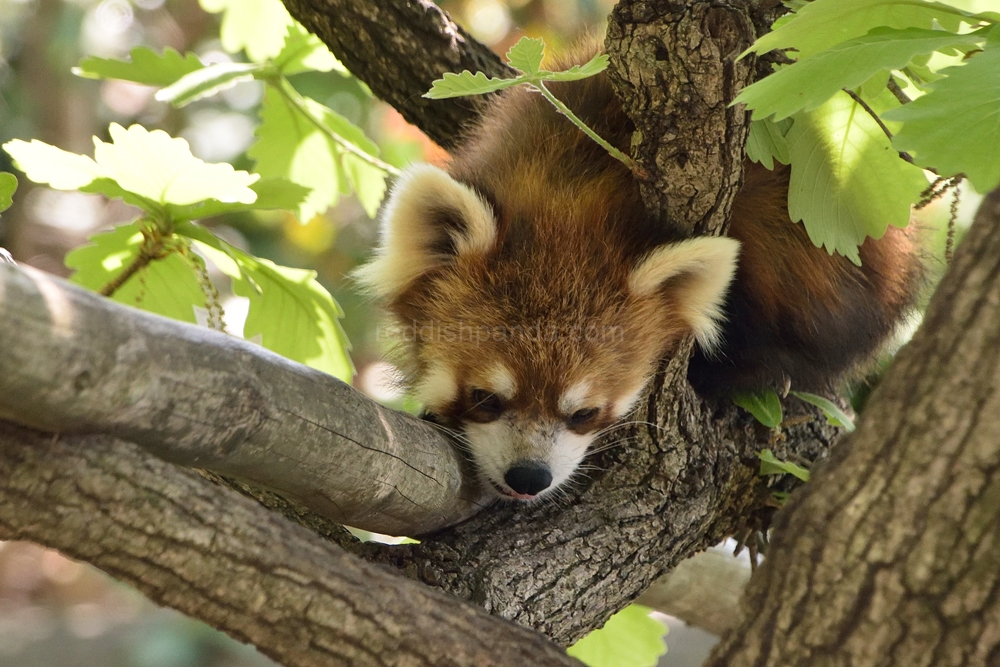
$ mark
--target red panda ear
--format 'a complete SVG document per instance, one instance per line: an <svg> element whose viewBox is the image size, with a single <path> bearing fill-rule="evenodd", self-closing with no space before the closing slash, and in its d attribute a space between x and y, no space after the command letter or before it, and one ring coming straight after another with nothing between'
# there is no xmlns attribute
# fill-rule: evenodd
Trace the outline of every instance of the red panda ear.
<svg viewBox="0 0 1000 667"><path fill-rule="evenodd" d="M424 164L411 167L400 176L393 188L382 215L380 243L373 260L355 271L354 276L362 285L381 298L392 298L399 295L419 277L432 269L468 253L488 251L495 242L496 224L492 209L472 188L456 181L444 171L436 167Z"/></svg>
<svg viewBox="0 0 1000 667"><path fill-rule="evenodd" d="M630 273L629 288L636 295L647 295L669 285L679 305L679 316L687 322L702 349L710 353L721 342L721 324L724 319L723 306L727 291L736 270L740 242L726 237L699 237L660 246L647 255Z"/></svg>

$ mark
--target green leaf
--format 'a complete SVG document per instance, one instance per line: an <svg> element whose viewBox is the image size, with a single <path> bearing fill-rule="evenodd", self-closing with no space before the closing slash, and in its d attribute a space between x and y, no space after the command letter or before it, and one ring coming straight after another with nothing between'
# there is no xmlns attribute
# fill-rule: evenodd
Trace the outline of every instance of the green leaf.
<svg viewBox="0 0 1000 667"><path fill-rule="evenodd" d="M782 409L780 399L772 389L766 389L758 393L742 392L735 395L731 398L735 404L751 413L760 423L770 428L778 428L782 422Z"/></svg>
<svg viewBox="0 0 1000 667"><path fill-rule="evenodd" d="M89 78L120 79L157 87L168 86L188 74L205 67L194 53L182 55L172 48L166 48L161 55L146 47L136 47L131 50L131 61L98 58L93 56L83 59L73 72L79 76Z"/></svg>
<svg viewBox="0 0 1000 667"><path fill-rule="evenodd" d="M801 59L796 63L778 70L769 76L744 89L732 104L742 103L752 110L756 119L773 116L774 120L781 120L802 109L808 111L816 108L842 89L854 89L882 70L902 69L916 55L937 51L957 45L975 45L986 40L982 31L961 35L939 30L879 28L862 37L837 44L823 51Z"/></svg>
<svg viewBox="0 0 1000 667"><path fill-rule="evenodd" d="M186 259L176 252L163 259L154 260L127 280L111 297L115 301L175 319L196 324L194 306L205 307L205 297L194 271ZM97 292L119 275L138 255L143 240L141 220L90 236L90 244L75 249L66 256L65 263L68 268L75 269L70 281Z"/></svg>
<svg viewBox="0 0 1000 667"><path fill-rule="evenodd" d="M342 74L348 74L346 67L339 61L319 38L308 32L298 22L294 22L288 26L288 30L282 50L274 59L274 64L283 75L287 76L306 71L336 71Z"/></svg>
<svg viewBox="0 0 1000 667"><path fill-rule="evenodd" d="M267 260L254 257L217 238L205 229L189 223L178 225L178 232L194 239L199 249L233 280L233 288L236 295L248 297L250 301L249 313L244 328L244 338L252 339L259 335L262 346L286 357L312 367L349 382L355 370L349 356L350 344L338 321L343 313L328 291L316 281L316 272L279 266Z"/></svg>
<svg viewBox="0 0 1000 667"><path fill-rule="evenodd" d="M612 616L603 627L588 634L567 649L567 654L578 659L590 667L653 667L657 664L659 657L667 651L663 638L668 629L661 623L649 616L651 609L637 604L632 604Z"/></svg>
<svg viewBox="0 0 1000 667"><path fill-rule="evenodd" d="M790 474L805 482L809 481L810 475L809 471L793 463L780 460L774 457L773 453L770 449L766 449L758 453L761 463L759 475L764 476L775 475Z"/></svg>
<svg viewBox="0 0 1000 667"><path fill-rule="evenodd" d="M0 172L0 213L6 210L13 204L13 195L17 188L18 182L16 177L12 174L8 172Z"/></svg>
<svg viewBox="0 0 1000 667"><path fill-rule="evenodd" d="M255 202L256 193L248 187L258 179L258 175L236 170L229 164L221 163L211 164L194 157L186 140L172 137L160 130L148 131L140 125L133 125L127 130L114 123L109 128L113 143L105 143L95 138L95 160L106 177L114 179L124 189L163 204L191 204L207 199L248 204Z"/></svg>
<svg viewBox="0 0 1000 667"><path fill-rule="evenodd" d="M386 191L386 177L385 172L351 153L344 153L342 159L344 173L362 207L370 218L374 218Z"/></svg>
<svg viewBox="0 0 1000 667"><path fill-rule="evenodd" d="M216 94L241 82L253 80L254 76L262 71L263 66L256 64L227 62L211 65L187 74L173 84L158 91L155 95L156 100L169 102L176 107L182 107L190 103Z"/></svg>
<svg viewBox="0 0 1000 667"><path fill-rule="evenodd" d="M904 228L910 220L910 207L928 183L920 169L901 160L882 130L870 115L845 93L839 93L814 111L797 113L786 137L789 146L792 168L789 189L789 213L793 222L803 221L811 240L818 247L825 247L829 253L838 252L860 265L858 248L868 236L879 239L889 224ZM871 103L876 113L897 102L887 90L885 96Z"/></svg>
<svg viewBox="0 0 1000 667"><path fill-rule="evenodd" d="M547 81L572 81L590 77L595 75L607 69L609 61L609 57L605 54L598 54L582 66L578 65L573 66L568 70L557 72L541 71L541 78Z"/></svg>
<svg viewBox="0 0 1000 667"><path fill-rule="evenodd" d="M256 194L249 186L259 179L258 175L236 170L229 164L209 164L193 156L187 142L158 130L151 132L136 124L127 129L113 123L109 129L113 143L105 143L95 137L95 159L70 153L36 140L29 143L18 140L8 142L4 147L31 180L62 190L84 189L122 198L153 213L159 204L188 205L208 199L249 204L255 202Z"/></svg>
<svg viewBox="0 0 1000 667"><path fill-rule="evenodd" d="M526 81L526 77L520 77L507 79L495 78L489 78L482 72L478 72L474 75L468 69L458 74L452 73L444 73L443 78L434 81L430 90L422 96L431 99L441 99L484 94L497 91Z"/></svg>
<svg viewBox="0 0 1000 667"><path fill-rule="evenodd" d="M845 428L849 432L855 431L855 426L850 417L840 409L841 408L825 397L805 392L791 390L790 393L798 398L819 408L824 414L829 422L833 425Z"/></svg>
<svg viewBox="0 0 1000 667"><path fill-rule="evenodd" d="M255 132L257 140L247 154L256 161L255 171L265 177L281 177L310 189L310 193L295 212L300 220L307 221L336 203L339 197L339 182L338 151L334 142L324 135L313 119L303 113L275 88L268 85L261 111L261 123ZM311 100L306 100L313 105L321 106Z"/></svg>
<svg viewBox="0 0 1000 667"><path fill-rule="evenodd" d="M773 160L777 159L781 163L786 164L790 162L789 148L785 136L792 124L792 119L787 119L776 123L770 118L752 121L746 145L746 155L753 161L761 164L771 171L774 167Z"/></svg>
<svg viewBox="0 0 1000 667"><path fill-rule="evenodd" d="M909 152L920 165L934 168L941 175L965 173L978 192L990 192L1000 183L1000 73L1000 28L994 28L985 49L968 60L965 65L940 70L946 77L930 84L931 92L904 106L884 114L884 118L903 122L903 127L894 135L893 144L898 150Z"/></svg>
<svg viewBox="0 0 1000 667"><path fill-rule="evenodd" d="M206 200L190 205L182 206L168 205L167 210L173 220L185 220L202 219L222 214L254 210L267 210L271 209L296 210L310 193L309 189L282 178L271 177L260 180L249 186L257 195L257 200L250 204L235 202L226 203L213 199Z"/></svg>
<svg viewBox="0 0 1000 667"><path fill-rule="evenodd" d="M507 51L506 58L511 66L529 75L538 74L544 53L544 43L542 39L523 36Z"/></svg>
<svg viewBox="0 0 1000 667"><path fill-rule="evenodd" d="M93 159L65 151L38 140L27 142L15 139L2 146L13 159L16 166L33 182L47 184L51 187L60 190L75 190L90 183L96 178L102 175L102 170Z"/></svg>
<svg viewBox="0 0 1000 667"><path fill-rule="evenodd" d="M971 14L942 3L925 0L816 0L806 5L774 30L758 39L747 52L765 53L772 50L793 48L797 50L799 58L804 58L839 43L860 37L879 27L887 27L899 29L914 28L931 29L938 26L956 33L962 23L973 24L978 22Z"/></svg>
<svg viewBox="0 0 1000 667"><path fill-rule="evenodd" d="M220 34L223 47L227 52L235 53L244 48L250 60L256 62L262 62L279 54L284 46L288 27L294 22L280 0L200 0L201 6L207 11L213 13L224 12L220 30Z"/></svg>

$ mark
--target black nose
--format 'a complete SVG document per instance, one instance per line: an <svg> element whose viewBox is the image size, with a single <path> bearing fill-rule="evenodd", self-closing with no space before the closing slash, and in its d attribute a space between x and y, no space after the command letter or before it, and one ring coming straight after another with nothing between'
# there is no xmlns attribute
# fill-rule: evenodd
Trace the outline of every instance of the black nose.
<svg viewBox="0 0 1000 667"><path fill-rule="evenodd" d="M545 465L530 462L520 464L510 468L505 474L504 479L508 486L517 493L527 495L534 495L549 487L552 481L552 475Z"/></svg>

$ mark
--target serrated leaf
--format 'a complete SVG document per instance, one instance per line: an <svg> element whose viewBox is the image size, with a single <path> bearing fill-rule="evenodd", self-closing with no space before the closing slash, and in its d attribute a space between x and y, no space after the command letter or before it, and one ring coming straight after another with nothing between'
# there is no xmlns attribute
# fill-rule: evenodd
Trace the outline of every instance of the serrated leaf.
<svg viewBox="0 0 1000 667"><path fill-rule="evenodd" d="M508 51L506 55L509 64L516 69L529 75L533 75L539 72L544 53L544 43L542 39L523 36Z"/></svg>
<svg viewBox="0 0 1000 667"><path fill-rule="evenodd" d="M316 36L308 32L298 22L293 22L288 28L283 47L280 53L274 58L274 64L283 75L287 76L306 71L336 71L343 74L348 74L346 67L336 58L325 44Z"/></svg>
<svg viewBox="0 0 1000 667"><path fill-rule="evenodd" d="M460 73L444 73L443 78L434 81L430 90L422 95L429 99L441 99L484 94L497 91L523 82L526 78L520 77L507 79L495 78L488 78L482 71L474 74L467 70Z"/></svg>
<svg viewBox="0 0 1000 667"><path fill-rule="evenodd" d="M0 172L0 213L6 210L13 204L13 195L17 188L18 182L16 177L12 174L8 172Z"/></svg>
<svg viewBox="0 0 1000 667"><path fill-rule="evenodd" d="M930 84L931 92L904 106L884 114L884 118L903 122L903 127L894 135L893 144L897 149L910 153L920 165L934 168L941 175L964 173L978 192L989 192L1000 184L1000 77L1000 29L994 27L986 48L959 67L952 67L939 71L945 77Z"/></svg>
<svg viewBox="0 0 1000 667"><path fill-rule="evenodd" d="M310 193L295 211L299 220L308 220L335 204L338 200L340 179L337 146L322 133L315 123L272 86L268 86L260 114L262 120L255 133L257 140L248 151L248 155L256 161L255 171L265 177L281 177L310 189Z"/></svg>
<svg viewBox="0 0 1000 667"><path fill-rule="evenodd" d="M879 27L887 27L899 29L914 28L933 29L936 24L948 31L957 32L962 22L976 23L971 14L942 3L925 0L816 0L801 8L796 14L769 33L761 37L747 52L765 53L777 49L797 49L799 58L803 58L827 49L836 44L860 37Z"/></svg>
<svg viewBox="0 0 1000 667"><path fill-rule="evenodd" d="M181 255L174 253L163 259L154 260L127 280L111 297L115 301L175 319L196 324L194 306L205 307L205 298L193 269ZM89 237L89 244L72 251L65 258L66 267L76 270L69 280L91 290L99 291L129 266L138 254L143 240L141 222L137 221Z"/></svg>
<svg viewBox="0 0 1000 667"><path fill-rule="evenodd" d="M227 163L207 163L193 156L186 140L172 137L160 130L149 131L136 124L127 129L113 123L109 129L113 142L109 144L95 138L95 160L102 170L102 175L115 180L124 189L162 204L191 204L208 199L249 204L256 200L256 193L248 187L258 179L259 175L237 170Z"/></svg>
<svg viewBox="0 0 1000 667"><path fill-rule="evenodd" d="M755 119L773 116L774 120L781 120L800 110L808 111L816 108L842 89L854 89L882 70L899 69L907 65L914 56L940 50L957 45L973 45L984 42L985 36L981 31L961 35L939 30L879 28L862 37L837 44L779 70L742 90L732 104L742 103L754 112Z"/></svg>
<svg viewBox="0 0 1000 667"><path fill-rule="evenodd" d="M779 397L773 390L767 389L757 393L747 392L738 393L732 397L732 401L738 406L748 411L761 423L770 428L777 428L782 423L782 409Z"/></svg>
<svg viewBox="0 0 1000 667"><path fill-rule="evenodd" d="M640 605L632 604L612 616L603 627L588 634L567 649L567 654L578 659L590 667L653 667L657 664L659 657L667 651L663 638L668 628L649 616L651 609Z"/></svg>
<svg viewBox="0 0 1000 667"><path fill-rule="evenodd" d="M762 476L790 474L804 482L808 482L810 477L809 471L796 464L789 462L780 460L774 457L773 452L769 449L765 449L757 454L762 463L758 474Z"/></svg>
<svg viewBox="0 0 1000 667"><path fill-rule="evenodd" d="M774 167L773 163L775 159L784 164L788 164L790 160L789 149L785 137L792 124L792 119L786 119L776 123L770 118L752 121L747 139L746 152L747 157L753 161L761 164L771 171Z"/></svg>
<svg viewBox="0 0 1000 667"><path fill-rule="evenodd" d="M224 12L220 29L220 35L223 47L227 52L235 53L244 48L250 60L256 62L262 62L279 54L284 45L288 27L294 22L280 0L200 0L201 6L207 11L213 13Z"/></svg>
<svg viewBox="0 0 1000 667"><path fill-rule="evenodd" d="M201 219L223 214L254 210L268 210L273 209L296 210L309 194L310 189L282 178L269 177L258 181L249 186L257 194L257 198L251 205L235 202L226 203L213 199L206 200L185 206L168 205L167 209L173 220L186 220Z"/></svg>
<svg viewBox="0 0 1000 667"><path fill-rule="evenodd" d="M158 91L155 95L156 100L169 102L176 107L182 107L194 101L208 97L230 88L241 82L253 80L254 75L262 71L263 66L251 63L236 63L228 62L211 65L187 74L172 84Z"/></svg>
<svg viewBox="0 0 1000 667"><path fill-rule="evenodd" d="M131 50L131 61L90 57L83 59L73 71L77 75L88 78L119 79L157 87L168 86L188 74L205 67L194 53L182 55L174 49L166 48L161 55L146 47L136 47Z"/></svg>
<svg viewBox="0 0 1000 667"><path fill-rule="evenodd" d="M590 77L602 72L608 68L609 58L606 54L599 54L583 65L576 65L565 71L555 72L541 71L542 77L545 81L572 81Z"/></svg>
<svg viewBox="0 0 1000 667"><path fill-rule="evenodd" d="M849 432L853 432L855 428L853 421L841 408L831 401L821 396L805 392L791 390L790 393L798 398L819 408L824 414L829 422L833 425L845 428Z"/></svg>
<svg viewBox="0 0 1000 667"><path fill-rule="evenodd" d="M27 142L15 139L2 146L13 159L16 166L33 182L44 184L59 190L75 190L90 183L96 178L102 175L102 170L93 159L65 151L38 140Z"/></svg>
<svg viewBox="0 0 1000 667"><path fill-rule="evenodd" d="M829 253L837 252L860 264L858 248L866 237L881 238L889 224L904 228L910 220L910 207L928 183L920 169L901 160L878 124L845 93L839 93L814 111L797 113L786 137L789 147L792 167L789 189L789 213L793 222L803 222L811 240L818 247L825 247ZM886 96L871 103L877 113L897 101L886 90Z"/></svg>

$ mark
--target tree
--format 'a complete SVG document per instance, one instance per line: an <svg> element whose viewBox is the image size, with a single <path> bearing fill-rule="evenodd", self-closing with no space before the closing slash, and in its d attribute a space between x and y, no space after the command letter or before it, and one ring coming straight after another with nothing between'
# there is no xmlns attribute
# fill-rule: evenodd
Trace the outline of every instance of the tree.
<svg viewBox="0 0 1000 667"><path fill-rule="evenodd" d="M255 644L287 666L331 661L455 664L567 662L566 656L538 636L409 580L432 585L565 644L600 624L677 561L770 513L768 497L751 462L770 435L732 408L705 405L685 385L686 353L668 361L650 394L645 420L658 428L633 427L629 451L609 451L599 463L615 472L601 476L570 507L492 508L411 546L389 548L355 544L333 521L391 532L423 532L446 527L480 509L475 492L463 483L462 463L433 428L373 406L329 379L232 340L120 309L39 275L3 269L1 339L11 342L3 364L1 417L60 436L54 438L8 425L0 446L5 511L0 516L0 537L29 537L91 562L164 602ZM645 203L693 232L714 232L723 225L739 179L747 118L727 102L767 68L736 59L770 23L776 10L751 3L723 8L696 2L682 8L621 2L612 17L608 43L613 69L644 138L633 152L648 176ZM428 3L288 3L289 10L379 94L446 144L456 121L475 112L468 102L427 102L418 96L441 71L466 68L502 75L503 65ZM932 307L927 336L976 336L998 320L989 308L993 254L976 251L976 238L986 249L996 213L987 207L950 280L976 303L973 323L951 321L948 304ZM203 477L166 465L150 455L210 471L284 495L250 491L314 531L295 526ZM813 422L788 431L787 450L811 461L824 455L836 432ZM765 614L754 628L748 626L728 641L725 650L788 651ZM968 346L982 383L968 386L986 420L996 367L986 347ZM854 488L834 476L851 458L844 454L810 488L808 499ZM779 582L764 593L779 620L785 595L771 559L761 574ZM852 456L880 443L878 427L886 418L854 437ZM956 364L924 368L923 387L947 380ZM847 617L865 605L871 586L861 585L842 607ZM811 625L803 625L802 659L816 655ZM836 595L818 576L799 584L801 590ZM724 152L707 151L706 135L732 137ZM981 535L991 536L996 517L974 514ZM906 599L921 601L936 581L928 576ZM815 547L819 518L795 537ZM910 542L952 523L944 521L907 535ZM873 402L888 401L900 367ZM397 576L364 564L357 557L395 567ZM991 634L983 631L983 665L989 661ZM928 389L901 402L908 407L931 396ZM809 501L801 498L787 516L792 521ZM832 628L833 637L853 637L843 624ZM895 418L912 421L915 410L898 410ZM952 415L962 414L964 403L955 400ZM964 440L987 437L989 426ZM832 566L819 574L836 580Z"/></svg>

